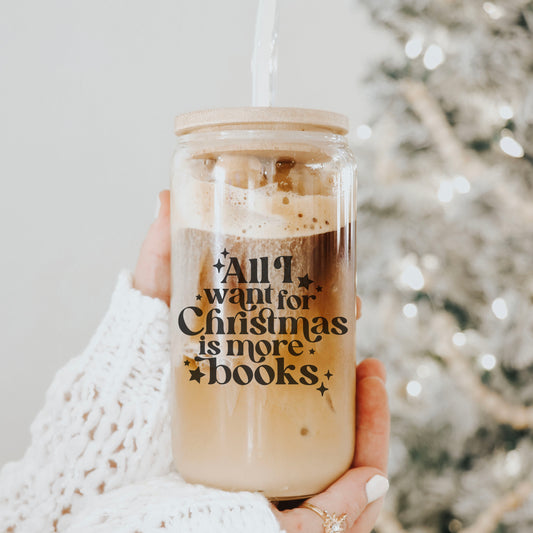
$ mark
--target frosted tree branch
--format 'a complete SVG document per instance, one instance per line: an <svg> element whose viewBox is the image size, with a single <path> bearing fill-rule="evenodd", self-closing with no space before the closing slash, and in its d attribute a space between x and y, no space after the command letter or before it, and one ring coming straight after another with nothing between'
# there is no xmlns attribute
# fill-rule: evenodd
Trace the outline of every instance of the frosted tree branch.
<svg viewBox="0 0 533 533"><path fill-rule="evenodd" d="M381 512L376 525L377 530L381 533L407 533L395 516L389 511L384 509Z"/></svg>
<svg viewBox="0 0 533 533"><path fill-rule="evenodd" d="M398 83L404 97L415 112L434 140L437 150L445 166L453 173L461 174L472 180L488 174L490 170L473 151L467 150L457 138L453 129L448 122L440 105L424 83L413 79L405 79ZM496 185L495 190L502 202L512 211L520 213L526 220L533 221L533 211L529 205L511 191L508 187L501 185Z"/></svg>
<svg viewBox="0 0 533 533"><path fill-rule="evenodd" d="M474 524L469 527L462 530L461 533L492 533L505 515L507 513L518 508L524 504L533 491L533 483L526 481L518 485L515 489L498 500L494 501L477 519Z"/></svg>
<svg viewBox="0 0 533 533"><path fill-rule="evenodd" d="M482 512L471 526L460 530L460 533L492 533L496 528L506 514L518 508L523 505L533 492L533 484L527 480L518 485L515 489L494 501ZM409 533L402 526L395 516L389 511L383 510L377 522L377 530L381 533Z"/></svg>
<svg viewBox="0 0 533 533"><path fill-rule="evenodd" d="M407 101L418 116L433 138L437 149L445 165L455 172L461 171L466 177L475 178L483 171L483 166L472 153L468 152L457 138L452 128L448 122L439 104L423 82L410 79L405 79L400 82L401 90Z"/></svg>
<svg viewBox="0 0 533 533"><path fill-rule="evenodd" d="M458 350L451 350L445 359L449 365L451 373L455 379L464 390L473 397L476 402L490 415L500 423L509 425L518 430L526 428L533 428L533 407L527 407L510 403L501 396L481 383L478 377L464 359L463 355Z"/></svg>
<svg viewBox="0 0 533 533"><path fill-rule="evenodd" d="M485 165L472 153L465 149L455 135L440 106L423 82L412 80L405 80L400 83L402 92L404 96L433 138L437 149L443 161L452 171L459 172L472 179L482 174ZM447 359L453 374L458 383L476 400L478 404L498 422L511 425L514 429L522 429L533 426L533 407L527 407L510 403L501 396L482 384L478 377L464 360L462 354L454 350ZM498 184L497 191L500 199L504 200L508 208L514 211L520 210L525 219L533 219L532 211L529 206L525 206L523 201L512 194L507 187Z"/></svg>
<svg viewBox="0 0 533 533"><path fill-rule="evenodd" d="M369 79L376 104L369 143L360 142L360 245L361 256L372 257L371 265L360 264L359 278L373 312L359 341L359 353L371 354L377 348L390 368L390 391L394 395L390 471L392 490L375 530L381 533L435 533L449 529L456 533L486 533L533 530L533 479L530 472L533 455L533 349L533 283L531 275L533 212L533 95L532 70L533 0L454 2L447 0L363 0L376 22L397 41L397 52L386 56Z"/></svg>

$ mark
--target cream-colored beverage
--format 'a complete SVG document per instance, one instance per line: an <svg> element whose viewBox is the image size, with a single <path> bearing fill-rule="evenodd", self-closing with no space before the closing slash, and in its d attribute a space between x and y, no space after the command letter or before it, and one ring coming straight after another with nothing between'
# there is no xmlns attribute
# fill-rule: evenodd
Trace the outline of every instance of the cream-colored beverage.
<svg viewBox="0 0 533 533"><path fill-rule="evenodd" d="M305 497L323 490L349 468L354 453L355 423L355 165L343 135L347 127L343 116L324 112L273 108L249 108L193 113L177 118L178 147L175 157L172 184L172 288L171 316L172 366L172 425L173 453L177 469L186 480L225 489L260 491L274 500Z"/></svg>

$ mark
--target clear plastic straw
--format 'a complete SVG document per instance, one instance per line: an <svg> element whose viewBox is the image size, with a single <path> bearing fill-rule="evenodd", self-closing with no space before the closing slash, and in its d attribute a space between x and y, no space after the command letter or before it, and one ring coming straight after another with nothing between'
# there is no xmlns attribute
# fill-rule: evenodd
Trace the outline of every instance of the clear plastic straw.
<svg viewBox="0 0 533 533"><path fill-rule="evenodd" d="M259 0L256 22L254 50L251 65L252 75L253 95L252 102L253 106L273 106L276 86L277 66L277 52L278 18L277 0Z"/></svg>

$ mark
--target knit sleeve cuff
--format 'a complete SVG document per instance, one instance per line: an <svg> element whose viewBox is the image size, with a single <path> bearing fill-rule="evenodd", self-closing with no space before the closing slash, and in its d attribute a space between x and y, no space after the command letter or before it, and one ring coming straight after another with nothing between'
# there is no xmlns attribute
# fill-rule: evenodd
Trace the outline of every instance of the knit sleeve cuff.
<svg viewBox="0 0 533 533"><path fill-rule="evenodd" d="M105 315L84 352L91 354L101 353L110 354L114 357L131 357L135 355L136 350L131 350L146 344L153 348L145 351L141 350L145 357L168 357L169 331L168 332L169 306L162 300L145 295L133 287L133 274L124 268L119 274L109 307Z"/></svg>
<svg viewBox="0 0 533 533"><path fill-rule="evenodd" d="M127 268L120 271L114 291L111 298L111 303L109 312L123 317L125 321L142 319L148 321L160 318L168 318L169 307L163 300L142 294L139 290L133 287L133 275Z"/></svg>
<svg viewBox="0 0 533 533"><path fill-rule="evenodd" d="M158 530L185 533L213 532L220 533L283 533L266 499L258 494L246 492L226 492L197 485L186 484L174 472L163 476L154 478L97 496L86 502L80 509L74 507L71 522L64 533L84 533L88 531L96 531L104 533L126 533L132 531L146 532Z"/></svg>

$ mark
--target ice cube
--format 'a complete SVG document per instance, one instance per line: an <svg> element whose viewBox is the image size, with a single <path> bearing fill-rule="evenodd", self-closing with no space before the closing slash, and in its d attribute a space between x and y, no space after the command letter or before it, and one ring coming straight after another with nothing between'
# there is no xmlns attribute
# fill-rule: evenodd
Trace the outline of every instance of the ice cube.
<svg viewBox="0 0 533 533"><path fill-rule="evenodd" d="M288 178L291 182L292 186L292 191L302 196L309 195L323 195L328 196L336 194L336 189L338 182L338 176L333 170L327 167L319 167L301 163L296 163L290 171Z"/></svg>
<svg viewBox="0 0 533 533"><path fill-rule="evenodd" d="M257 158L252 156L232 154L224 154L219 156L213 170L213 177L215 181L222 181L233 186L246 189L254 189L266 185L267 181L262 162Z"/></svg>

